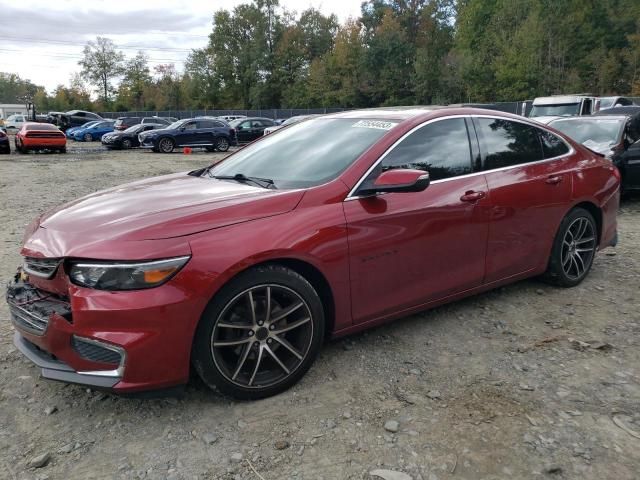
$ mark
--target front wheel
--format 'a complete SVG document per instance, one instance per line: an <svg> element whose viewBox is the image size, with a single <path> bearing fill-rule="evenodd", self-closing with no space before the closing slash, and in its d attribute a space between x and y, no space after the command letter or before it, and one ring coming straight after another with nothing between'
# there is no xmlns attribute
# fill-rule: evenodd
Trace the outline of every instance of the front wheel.
<svg viewBox="0 0 640 480"><path fill-rule="evenodd" d="M555 238L547 271L544 276L547 281L561 287L572 287L581 283L590 271L597 249L598 233L595 221L591 213L583 208L574 208L562 221Z"/></svg>
<svg viewBox="0 0 640 480"><path fill-rule="evenodd" d="M228 151L230 144L229 146L229 142L225 137L221 137L216 140L215 147L215 149L221 152L224 152Z"/></svg>
<svg viewBox="0 0 640 480"><path fill-rule="evenodd" d="M123 139L121 145L122 145L122 149L130 149L132 145L132 143L130 139Z"/></svg>
<svg viewBox="0 0 640 480"><path fill-rule="evenodd" d="M324 336L324 311L320 298L311 284L303 277L290 269L275 265L254 268L242 273L228 283L213 299L205 310L195 335L192 359L196 370L207 385L224 393L240 399L257 399L277 394L294 385L308 370L319 352Z"/></svg>
<svg viewBox="0 0 640 480"><path fill-rule="evenodd" d="M158 144L158 149L163 153L171 153L174 149L175 144L173 140L169 138L162 138Z"/></svg>
<svg viewBox="0 0 640 480"><path fill-rule="evenodd" d="M86 133L83 138L85 142L91 142L93 139L92 135L90 133Z"/></svg>

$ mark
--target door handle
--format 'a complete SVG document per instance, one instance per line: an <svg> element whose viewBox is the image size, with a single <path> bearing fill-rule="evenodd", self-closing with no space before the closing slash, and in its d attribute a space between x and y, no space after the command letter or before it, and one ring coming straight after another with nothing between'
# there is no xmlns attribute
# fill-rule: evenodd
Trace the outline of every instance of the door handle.
<svg viewBox="0 0 640 480"><path fill-rule="evenodd" d="M548 177L545 181L545 183L552 185L558 184L562 182L563 180L563 176L561 175L555 175L557 176L552 176Z"/></svg>
<svg viewBox="0 0 640 480"><path fill-rule="evenodd" d="M485 197L486 193L483 191L466 191L465 194L460 197L460 200L464 202L474 202L479 200Z"/></svg>

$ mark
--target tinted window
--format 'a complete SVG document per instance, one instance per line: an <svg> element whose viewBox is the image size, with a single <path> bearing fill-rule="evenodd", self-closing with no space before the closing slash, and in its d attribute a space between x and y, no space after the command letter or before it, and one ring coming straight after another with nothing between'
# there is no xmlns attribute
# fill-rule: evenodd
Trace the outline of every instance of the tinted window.
<svg viewBox="0 0 640 480"><path fill-rule="evenodd" d="M197 127L196 122L190 122L183 124L182 127L183 128L186 130L195 130Z"/></svg>
<svg viewBox="0 0 640 480"><path fill-rule="evenodd" d="M213 120L199 120L198 123L198 128L213 128L226 126L221 122Z"/></svg>
<svg viewBox="0 0 640 480"><path fill-rule="evenodd" d="M555 135L551 133L546 131L540 130L540 136L542 141L542 145L545 159L557 157L565 154L569 152L569 148L565 142Z"/></svg>
<svg viewBox="0 0 640 480"><path fill-rule="evenodd" d="M86 113L82 112L78 112L74 114L75 116L82 117L86 117L87 115Z"/></svg>
<svg viewBox="0 0 640 480"><path fill-rule="evenodd" d="M433 122L423 127L410 135L394 148L382 161L382 171L397 168L410 168L428 171L432 181L472 173L470 146L464 118L458 118Z"/></svg>
<svg viewBox="0 0 640 480"><path fill-rule="evenodd" d="M477 130L485 155L484 170L510 166L542 160L544 158L541 141L539 137L537 128L522 123L501 119L479 118L475 120L478 126Z"/></svg>

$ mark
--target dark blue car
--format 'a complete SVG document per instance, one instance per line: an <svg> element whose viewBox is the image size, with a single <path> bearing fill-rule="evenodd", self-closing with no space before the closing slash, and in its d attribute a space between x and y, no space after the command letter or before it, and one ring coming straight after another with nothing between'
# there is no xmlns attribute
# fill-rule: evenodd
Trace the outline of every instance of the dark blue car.
<svg viewBox="0 0 640 480"><path fill-rule="evenodd" d="M4 127L0 127L0 154L9 154L11 150L10 148L10 144L8 136Z"/></svg>
<svg viewBox="0 0 640 480"><path fill-rule="evenodd" d="M237 145L237 139L235 130L222 120L207 117L181 120L177 121L165 128L141 133L139 137L140 146L144 148L152 148L154 152L170 153L177 147L197 147L204 148L208 151L227 151L230 146Z"/></svg>
<svg viewBox="0 0 640 480"><path fill-rule="evenodd" d="M96 123L87 127L82 127L77 130L73 132L73 136L74 140L79 141L95 141L100 140L103 135L110 132L113 132L114 128L114 121L100 121Z"/></svg>

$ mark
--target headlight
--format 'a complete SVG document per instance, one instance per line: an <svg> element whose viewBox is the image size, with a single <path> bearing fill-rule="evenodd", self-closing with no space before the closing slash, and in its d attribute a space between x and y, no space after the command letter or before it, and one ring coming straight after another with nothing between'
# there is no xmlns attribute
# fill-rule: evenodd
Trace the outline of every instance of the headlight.
<svg viewBox="0 0 640 480"><path fill-rule="evenodd" d="M169 259L145 262L73 262L69 271L69 275L73 283L80 286L103 290L115 291L120 290L133 290L150 288L158 286L164 283L174 276L189 260L190 256L183 256Z"/></svg>

